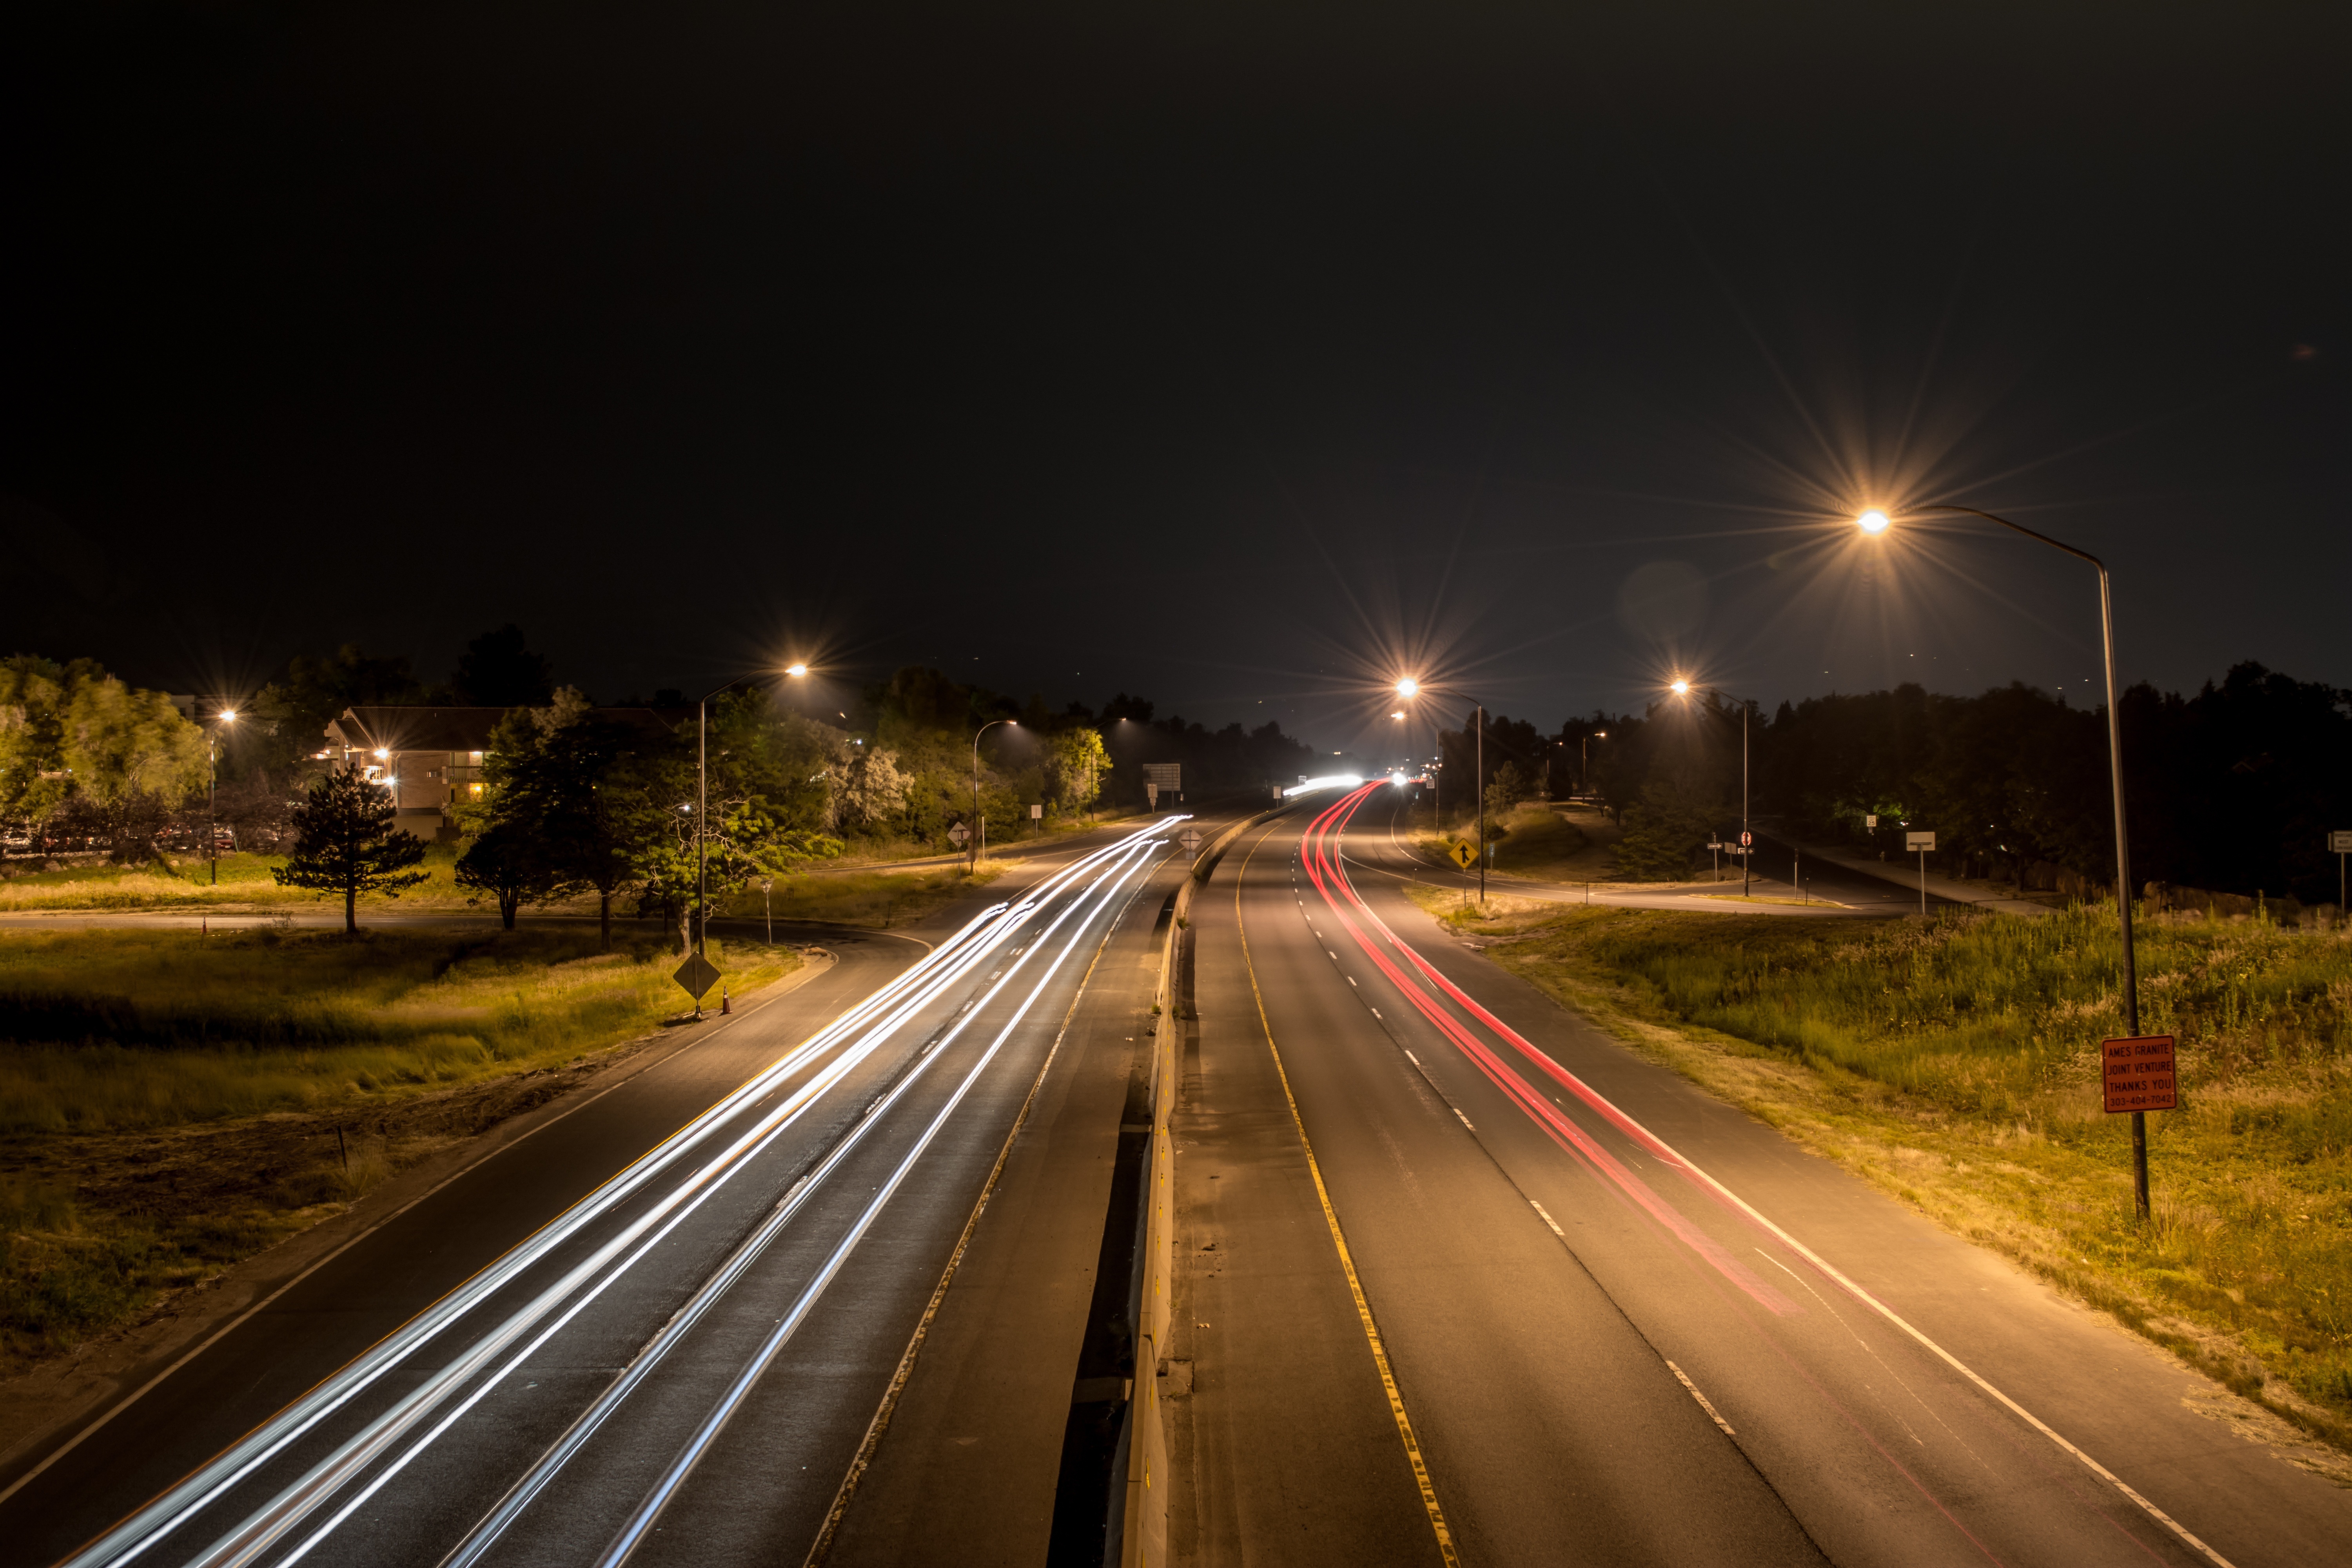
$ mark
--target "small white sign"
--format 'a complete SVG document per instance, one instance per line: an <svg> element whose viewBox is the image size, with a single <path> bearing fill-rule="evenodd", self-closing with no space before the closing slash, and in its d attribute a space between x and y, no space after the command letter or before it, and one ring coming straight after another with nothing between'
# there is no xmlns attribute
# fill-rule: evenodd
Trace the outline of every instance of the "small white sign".
<svg viewBox="0 0 2352 1568"><path fill-rule="evenodd" d="M1028 807L1028 815L1032 820L1042 819L1043 810L1042 803L1031 803Z"/></svg>
<svg viewBox="0 0 2352 1568"><path fill-rule="evenodd" d="M1865 817L1866 829L1874 832L1877 826L1878 818L1875 814L1867 814Z"/></svg>
<svg viewBox="0 0 2352 1568"><path fill-rule="evenodd" d="M1932 831L1921 832L1908 832L1906 836L1906 852L1935 851L1936 847L1936 834Z"/></svg>
<svg viewBox="0 0 2352 1568"><path fill-rule="evenodd" d="M2329 836L2329 851L2340 854L2352 854L2352 830L2332 830Z"/></svg>

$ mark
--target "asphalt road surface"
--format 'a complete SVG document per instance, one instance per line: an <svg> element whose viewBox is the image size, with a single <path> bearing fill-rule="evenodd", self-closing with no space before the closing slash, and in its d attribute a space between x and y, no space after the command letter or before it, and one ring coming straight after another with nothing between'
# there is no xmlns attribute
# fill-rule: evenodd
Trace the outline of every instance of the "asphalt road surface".
<svg viewBox="0 0 2352 1568"><path fill-rule="evenodd" d="M1132 910L1122 940L1141 952L1162 885L1181 869L1163 822L1057 859L1044 878L935 944L828 933L835 968L483 1162L333 1258L137 1397L25 1458L43 1467L0 1502L0 1562L404 1564L801 1562L817 1533L1019 1113L1042 1084L1093 963ZM1047 1381L1052 1432L1041 1456L1046 1511L1076 1348ZM1099 1192L1085 1227L1089 1256L1102 1224Z"/></svg>
<svg viewBox="0 0 2352 1568"><path fill-rule="evenodd" d="M1378 784L1244 835L1194 906L1199 1041L1178 1126L1181 1267L1171 1360L1186 1371L1174 1441L1178 1561L1383 1563L2288 1564L2352 1557L2352 1499L2186 1405L2212 1388L2172 1361L1622 1047L1478 956L1345 855L1390 856L1384 821L1340 837L1350 813L1380 811Z"/></svg>

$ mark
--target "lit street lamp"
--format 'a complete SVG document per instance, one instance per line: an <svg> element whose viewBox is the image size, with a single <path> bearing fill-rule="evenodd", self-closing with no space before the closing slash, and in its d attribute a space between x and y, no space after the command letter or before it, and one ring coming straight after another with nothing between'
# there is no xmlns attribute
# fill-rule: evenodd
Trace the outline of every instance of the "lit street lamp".
<svg viewBox="0 0 2352 1568"><path fill-rule="evenodd" d="M1707 690L1739 703L1742 749L1742 804L1741 856L1743 869L1742 897L1749 896L1751 878L1749 869L1753 856L1749 815L1749 714L1755 704L1753 700L1740 698L1711 687ZM1695 687L1688 679L1679 678L1671 682L1670 689L1677 698L1686 699Z"/></svg>
<svg viewBox="0 0 2352 1568"><path fill-rule="evenodd" d="M1475 719L1475 735L1472 782L1477 803L1477 834L1480 903L1485 904L1486 887L1487 840L1486 832L1485 784L1483 771L1483 703L1473 703ZM1417 680L1408 678L1397 681L1395 689L1401 696L1410 699L1419 695L1423 688ZM1438 768L1443 769L1442 739L1439 743Z"/></svg>
<svg viewBox="0 0 2352 1568"><path fill-rule="evenodd" d="M976 875L977 863L984 848L985 823L978 806L978 752L981 737L990 729L1000 724L1018 727L1018 721L1001 719L985 723L975 732L971 752L971 787L973 830L971 839L971 848L970 874Z"/></svg>
<svg viewBox="0 0 2352 1568"><path fill-rule="evenodd" d="M2006 519L1978 509L1953 504L1923 505L1916 510L1957 513L1992 522L2093 565L2098 578L2106 701L2122 960L2122 991L2128 1035L2139 1036L2125 790L2121 762L2119 714L2109 574L2103 563L2094 555ZM2147 1170L2145 1111L2134 1110L2131 1119L2136 1207L2138 1218L2145 1223L2150 1213ZM1874 508L1856 519L1857 526L1872 536L1883 535L1891 525L1887 513Z"/></svg>
<svg viewBox="0 0 2352 1568"><path fill-rule="evenodd" d="M232 723L239 717L235 709L223 709L215 716L216 722L208 728L207 743L209 766L207 852L211 864L211 884L217 887L218 835L217 814L217 755L221 725Z"/></svg>
<svg viewBox="0 0 2352 1568"><path fill-rule="evenodd" d="M698 702L698 801L696 810L697 887L694 952L698 955L706 954L707 900L707 771L708 746L707 703L735 686L761 679L767 672L741 674L704 695ZM805 663L793 663L781 672L790 679L804 678L809 671ZM696 1006L699 1016L699 999Z"/></svg>

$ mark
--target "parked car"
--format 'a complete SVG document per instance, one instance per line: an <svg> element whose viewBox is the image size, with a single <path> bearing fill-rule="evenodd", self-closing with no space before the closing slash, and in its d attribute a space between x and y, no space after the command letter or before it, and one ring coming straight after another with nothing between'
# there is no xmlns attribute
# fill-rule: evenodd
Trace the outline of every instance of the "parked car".
<svg viewBox="0 0 2352 1568"><path fill-rule="evenodd" d="M0 854L30 854L34 847L34 840L29 824L22 822L0 824Z"/></svg>

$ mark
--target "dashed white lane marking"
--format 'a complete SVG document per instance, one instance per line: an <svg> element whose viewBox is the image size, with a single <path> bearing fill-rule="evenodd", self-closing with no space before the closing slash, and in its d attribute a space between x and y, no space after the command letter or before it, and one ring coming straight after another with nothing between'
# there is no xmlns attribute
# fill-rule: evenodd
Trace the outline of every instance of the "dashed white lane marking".
<svg viewBox="0 0 2352 1568"><path fill-rule="evenodd" d="M1531 1205L1555 1235L1565 1240L1565 1235L1561 1228L1538 1201L1529 1199Z"/></svg>
<svg viewBox="0 0 2352 1568"><path fill-rule="evenodd" d="M1347 976L1348 980L1351 986L1358 986L1358 982L1351 976Z"/></svg>
<svg viewBox="0 0 2352 1568"><path fill-rule="evenodd" d="M1475 1128L1466 1116L1457 1108L1453 1108L1454 1113L1465 1128L1475 1131Z"/></svg>
<svg viewBox="0 0 2352 1568"><path fill-rule="evenodd" d="M1412 1060L1417 1067L1421 1066L1417 1058L1408 1047L1405 1052L1409 1059Z"/></svg>
<svg viewBox="0 0 2352 1568"><path fill-rule="evenodd" d="M1382 1016L1376 1007L1370 1010L1376 1018L1380 1018Z"/></svg>
<svg viewBox="0 0 2352 1568"><path fill-rule="evenodd" d="M1698 1389L1689 1377L1670 1359L1665 1363L1706 1414L1727 1436L1736 1436L1734 1429Z"/></svg>

